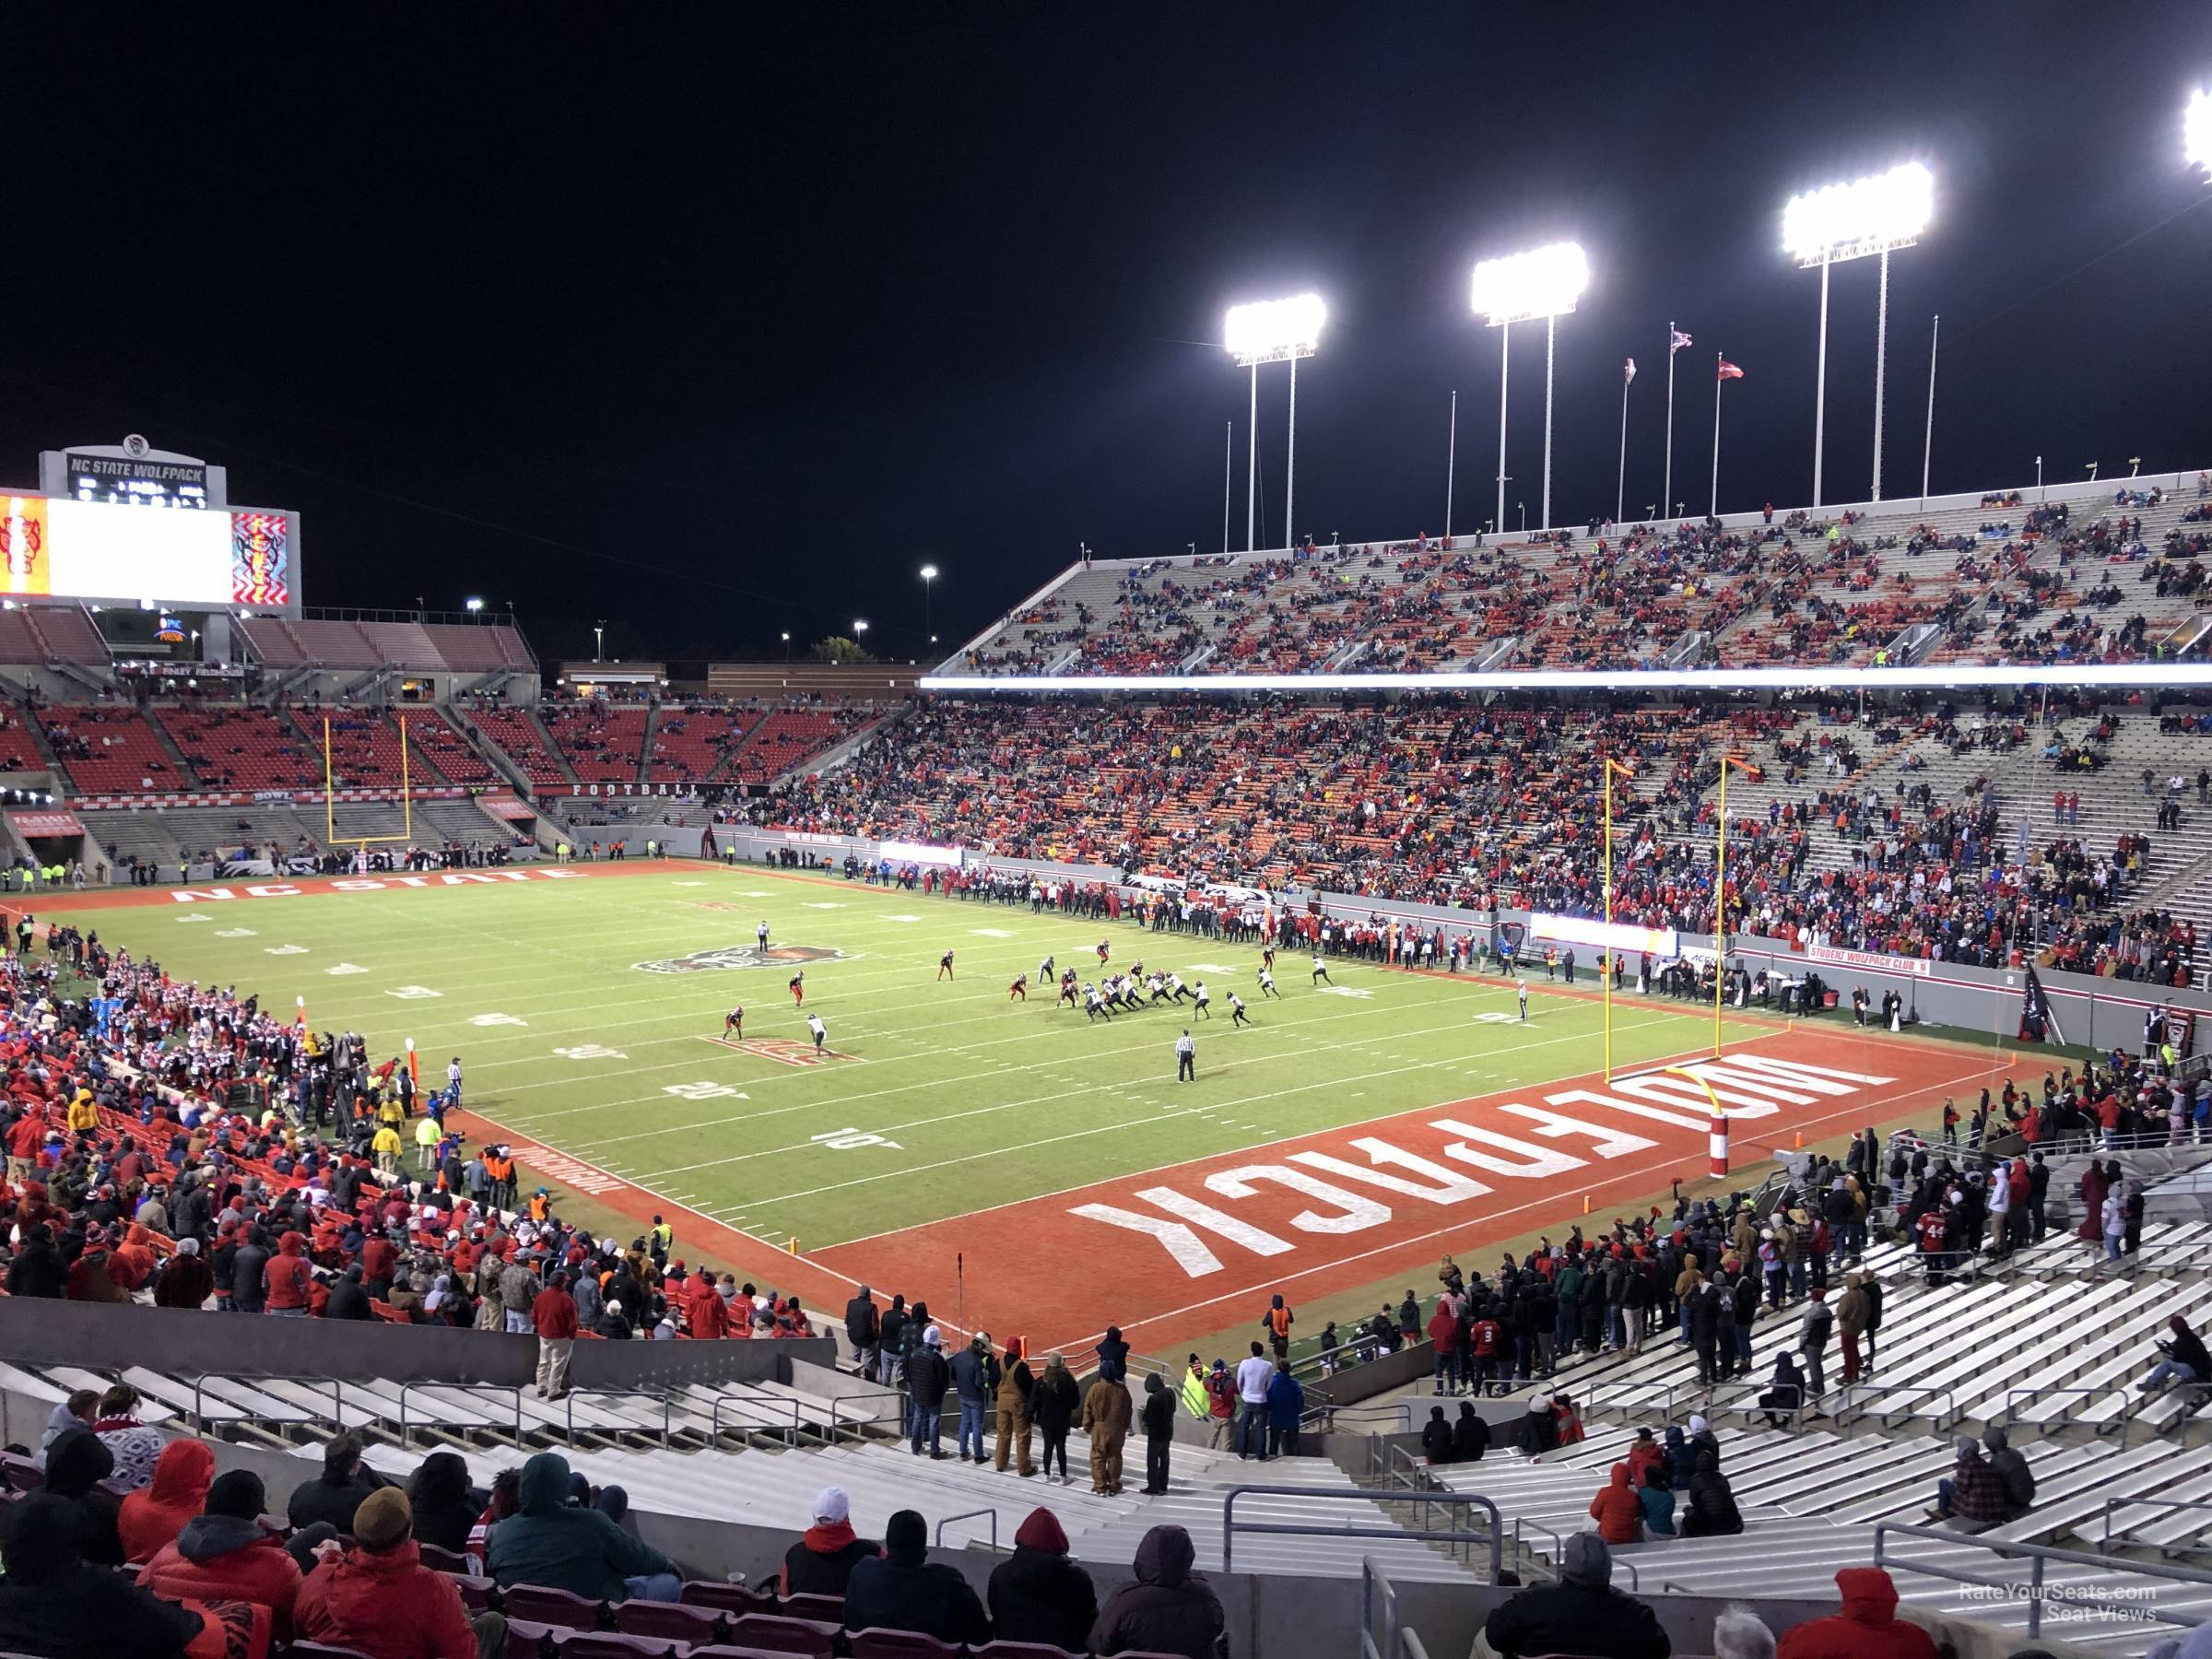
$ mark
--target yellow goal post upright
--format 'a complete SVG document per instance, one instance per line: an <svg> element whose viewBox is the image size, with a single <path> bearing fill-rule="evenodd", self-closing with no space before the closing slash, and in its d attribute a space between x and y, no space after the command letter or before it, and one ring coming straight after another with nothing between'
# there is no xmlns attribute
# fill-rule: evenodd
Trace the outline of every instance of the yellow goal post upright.
<svg viewBox="0 0 2212 1659"><path fill-rule="evenodd" d="M406 718L403 713L397 717L400 744L401 785L400 801L403 811L403 830L396 834L338 837L335 823L335 793L331 720L326 712L323 720L326 820L326 845L335 848L344 845L355 847L358 853L371 844L412 842L411 782L409 744Z"/></svg>

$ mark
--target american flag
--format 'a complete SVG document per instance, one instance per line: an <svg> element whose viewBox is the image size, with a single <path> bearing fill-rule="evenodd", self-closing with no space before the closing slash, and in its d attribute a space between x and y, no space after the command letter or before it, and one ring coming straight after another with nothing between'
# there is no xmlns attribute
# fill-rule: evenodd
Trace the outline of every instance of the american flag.
<svg viewBox="0 0 2212 1659"><path fill-rule="evenodd" d="M1718 379L1723 381L1744 378L1744 372L1739 367L1728 361L1724 358L1718 360L1717 369Z"/></svg>
<svg viewBox="0 0 2212 1659"><path fill-rule="evenodd" d="M1692 345L1693 341L1690 335L1670 327L1670 353Z"/></svg>
<svg viewBox="0 0 2212 1659"><path fill-rule="evenodd" d="M1624 376L1624 385L1633 381L1637 372L1636 365L1632 357L1625 359Z"/></svg>

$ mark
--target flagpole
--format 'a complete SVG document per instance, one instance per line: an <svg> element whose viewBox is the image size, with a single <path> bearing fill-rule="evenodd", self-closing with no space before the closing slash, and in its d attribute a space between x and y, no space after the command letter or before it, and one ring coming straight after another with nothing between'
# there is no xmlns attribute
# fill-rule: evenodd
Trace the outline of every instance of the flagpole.
<svg viewBox="0 0 2212 1659"><path fill-rule="evenodd" d="M1615 522L1617 525L1622 518L1625 501L1625 441L1628 391L1633 376L1624 371L1620 423L1619 459L1617 470L1617 506Z"/></svg>
<svg viewBox="0 0 2212 1659"><path fill-rule="evenodd" d="M1456 446L1456 389L1451 392L1447 470L1447 491L1444 516L1443 535L1446 542L1450 542L1453 495Z"/></svg>
<svg viewBox="0 0 2212 1659"><path fill-rule="evenodd" d="M1940 330L1940 314L1935 317L1932 329L1931 357L1925 428L1924 437L1924 461L1922 501L1924 507L1928 495L1936 371L1936 357L1939 347Z"/></svg>
<svg viewBox="0 0 2212 1659"><path fill-rule="evenodd" d="M1719 371L1719 363L1724 359L1716 351L1715 395L1712 473L1712 503L1710 511L1712 516L1717 517L1718 448L1721 426L1721 393L1723 382Z"/></svg>
<svg viewBox="0 0 2212 1659"><path fill-rule="evenodd" d="M1507 426L1507 391L1510 365L1510 322L1500 324L1501 347L1500 387L1500 416L1495 530L1501 542L1504 536L1503 513Z"/></svg>
<svg viewBox="0 0 2212 1659"><path fill-rule="evenodd" d="M1675 371L1676 353L1673 343L1676 328L1675 323L1670 319L1667 356L1668 372L1665 426L1665 453L1664 472L1663 497L1660 506L1662 518L1672 517L1671 477L1672 446L1672 424L1674 406Z"/></svg>

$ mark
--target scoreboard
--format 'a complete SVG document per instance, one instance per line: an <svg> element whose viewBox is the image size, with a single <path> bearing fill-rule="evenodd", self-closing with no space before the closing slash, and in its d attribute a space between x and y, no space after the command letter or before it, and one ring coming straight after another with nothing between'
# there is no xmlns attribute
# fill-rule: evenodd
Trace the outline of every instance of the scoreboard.
<svg viewBox="0 0 2212 1659"><path fill-rule="evenodd" d="M0 494L0 595L188 607L298 611L298 525L296 514L279 511L211 508L167 510L32 494Z"/></svg>
<svg viewBox="0 0 2212 1659"><path fill-rule="evenodd" d="M44 494L89 503L194 510L223 508L227 503L227 469L195 457L154 448L143 436L133 434L114 445L76 445L41 453L40 488Z"/></svg>

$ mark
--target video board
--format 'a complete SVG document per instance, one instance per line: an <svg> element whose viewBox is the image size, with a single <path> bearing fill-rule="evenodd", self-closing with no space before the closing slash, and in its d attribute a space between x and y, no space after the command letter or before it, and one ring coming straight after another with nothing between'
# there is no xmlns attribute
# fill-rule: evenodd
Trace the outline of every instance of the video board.
<svg viewBox="0 0 2212 1659"><path fill-rule="evenodd" d="M298 520L291 512L247 508L171 511L34 494L0 494L0 594L18 597L142 602L184 606L297 609Z"/></svg>

